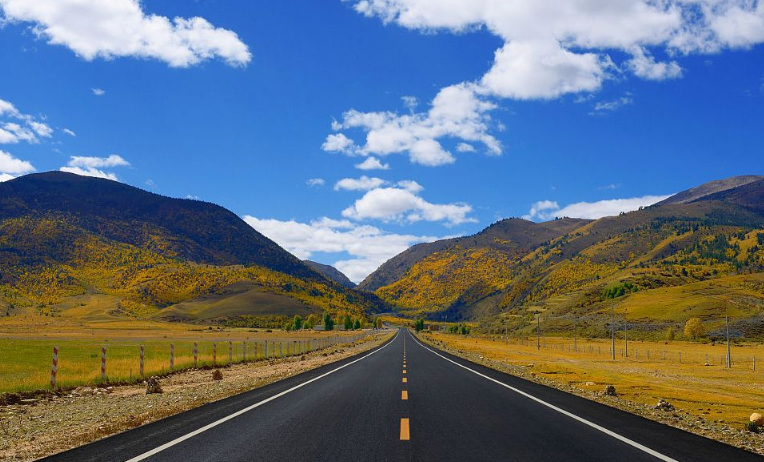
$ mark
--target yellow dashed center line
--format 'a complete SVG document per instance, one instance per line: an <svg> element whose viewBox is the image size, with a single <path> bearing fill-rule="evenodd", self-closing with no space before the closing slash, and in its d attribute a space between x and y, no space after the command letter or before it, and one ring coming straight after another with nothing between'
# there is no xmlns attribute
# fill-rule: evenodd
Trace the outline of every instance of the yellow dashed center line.
<svg viewBox="0 0 764 462"><path fill-rule="evenodd" d="M404 400L408 400L408 391L406 390L402 390L401 399Z"/></svg>
<svg viewBox="0 0 764 462"><path fill-rule="evenodd" d="M402 383L407 383L407 379L408 378L404 377L403 376Z"/></svg>
<svg viewBox="0 0 764 462"><path fill-rule="evenodd" d="M406 370L404 368L403 372L404 376L406 374Z"/></svg>
<svg viewBox="0 0 764 462"><path fill-rule="evenodd" d="M400 435L400 440L405 441L406 441L410 440L409 419L407 418L401 418Z"/></svg>

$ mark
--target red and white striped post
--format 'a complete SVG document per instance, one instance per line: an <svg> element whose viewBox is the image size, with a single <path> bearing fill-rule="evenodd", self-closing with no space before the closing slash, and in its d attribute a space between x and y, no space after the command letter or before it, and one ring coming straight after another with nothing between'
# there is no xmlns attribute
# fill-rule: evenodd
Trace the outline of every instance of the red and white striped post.
<svg viewBox="0 0 764 462"><path fill-rule="evenodd" d="M229 340L228 343L229 360L228 363L230 364L232 363L233 351L232 345L232 341Z"/></svg>
<svg viewBox="0 0 764 462"><path fill-rule="evenodd" d="M56 345L53 348L53 356L51 374L50 382L52 390L56 388L57 369L58 361L58 353L59 349Z"/></svg>
<svg viewBox="0 0 764 462"><path fill-rule="evenodd" d="M144 366L145 352L144 345L140 345L140 377L144 376Z"/></svg>
<svg viewBox="0 0 764 462"><path fill-rule="evenodd" d="M101 380L104 381L106 380L106 363L107 351L107 347L103 346L101 350L102 350L101 361Z"/></svg>
<svg viewBox="0 0 764 462"><path fill-rule="evenodd" d="M174 345L172 342L170 345L170 369L171 371L174 367Z"/></svg>
<svg viewBox="0 0 764 462"><path fill-rule="evenodd" d="M197 364L198 350L197 342L194 342L193 354L194 360L194 368L197 368Z"/></svg>
<svg viewBox="0 0 764 462"><path fill-rule="evenodd" d="M217 363L216 362L216 343L213 342L213 364Z"/></svg>

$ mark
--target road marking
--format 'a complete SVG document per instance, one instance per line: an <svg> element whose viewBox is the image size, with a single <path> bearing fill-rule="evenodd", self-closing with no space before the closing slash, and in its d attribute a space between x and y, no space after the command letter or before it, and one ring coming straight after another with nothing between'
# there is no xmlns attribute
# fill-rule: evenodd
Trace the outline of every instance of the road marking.
<svg viewBox="0 0 764 462"><path fill-rule="evenodd" d="M400 433L400 440L405 441L406 441L410 440L409 419L410 418L401 418Z"/></svg>
<svg viewBox="0 0 764 462"><path fill-rule="evenodd" d="M406 370L404 368L403 370L403 374L405 375L406 374Z"/></svg>
<svg viewBox="0 0 764 462"><path fill-rule="evenodd" d="M659 459L665 462L678 462L677 460L667 456L621 435L588 420L540 399L528 393L522 391L461 364L444 356L424 345L414 337L414 340L422 347L439 357L473 373L495 383L536 402L544 406L560 413L601 432Z"/></svg>
<svg viewBox="0 0 764 462"><path fill-rule="evenodd" d="M402 390L401 400L408 400L408 391L406 390Z"/></svg>
<svg viewBox="0 0 764 462"><path fill-rule="evenodd" d="M170 441L151 450L128 460L125 462L136 462L144 460L165 450L202 433L239 416L254 409L327 376L358 362L382 350L395 341L400 331L395 336L390 342L359 358L329 371L312 379L308 380L279 393L218 420L213 422L187 434Z"/></svg>
<svg viewBox="0 0 764 462"><path fill-rule="evenodd" d="M407 379L408 378L404 377L403 376L402 383L407 383Z"/></svg>

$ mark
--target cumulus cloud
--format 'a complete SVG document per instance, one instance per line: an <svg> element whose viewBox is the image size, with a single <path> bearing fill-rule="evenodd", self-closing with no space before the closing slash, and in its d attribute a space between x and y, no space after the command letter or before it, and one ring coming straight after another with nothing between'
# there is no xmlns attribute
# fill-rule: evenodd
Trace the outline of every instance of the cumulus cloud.
<svg viewBox="0 0 764 462"><path fill-rule="evenodd" d="M15 157L10 153L0 150L0 181L6 181L14 178L19 175L22 175L34 172L36 170L30 162L21 160Z"/></svg>
<svg viewBox="0 0 764 462"><path fill-rule="evenodd" d="M561 208L556 201L545 200L537 202L532 205L530 211L523 218L530 220L538 220L543 221L555 218L567 217L591 219L598 219L607 216L614 216L624 212L628 212L657 203L671 196L669 195L646 195L648 196L622 199L615 199L592 202L582 202L574 203Z"/></svg>
<svg viewBox="0 0 764 462"><path fill-rule="evenodd" d="M348 220L337 220L325 218L307 223L298 222L293 220L285 221L273 219L261 219L250 215L243 218L248 224L298 257L304 259L311 258L320 253L334 253L345 252L353 258L336 261L333 265L355 282L359 282L390 258L405 250L413 244L434 241L438 237L388 233L376 227L365 225L359 225Z"/></svg>
<svg viewBox="0 0 764 462"><path fill-rule="evenodd" d="M407 154L412 163L428 166L437 166L453 163L455 159L451 152L442 144L442 140L458 140L483 144L487 153L493 155L498 155L503 152L498 140L489 134L491 120L488 112L496 106L480 97L472 84L458 84L441 89L431 103L428 112L402 114L391 112L362 112L352 109L343 114L342 120L333 124L333 130L360 130L366 133L365 145L359 145L342 133L335 133L328 135L322 147L325 151L367 156L385 156L393 154Z"/></svg>
<svg viewBox="0 0 764 462"><path fill-rule="evenodd" d="M118 179L115 173L102 170L109 168L131 166L128 162L119 155L113 154L107 157L96 157L72 156L66 166L61 167L60 171L77 174L83 176L88 176L118 181Z"/></svg>
<svg viewBox="0 0 764 462"><path fill-rule="evenodd" d="M251 55L247 46L232 31L214 26L202 17L184 18L176 17L171 20L167 17L145 13L140 0L0 0L0 5L5 21L32 23L32 33L51 44L65 46L84 59L90 61L98 58L135 57L161 60L173 67L187 67L208 59L220 58L233 66L244 66L250 62Z"/></svg>
<svg viewBox="0 0 764 462"><path fill-rule="evenodd" d="M101 96L105 95L106 91L100 88L92 88L91 90L94 96Z"/></svg>
<svg viewBox="0 0 764 462"><path fill-rule="evenodd" d="M360 148L360 153L384 155L406 151L413 162L428 165L451 164L455 159L439 140L446 136L464 142L478 141L485 143L490 153L501 153L501 148L489 135L488 113L492 108L490 101L496 98L523 100L553 99L568 94L590 94L597 91L609 80L620 80L625 73L639 78L657 81L682 77L683 70L675 58L691 54L713 53L727 49L746 48L764 42L764 2L743 0L619 0L596 2L589 0L449 0L348 0L356 11L368 17L377 17L384 22L427 33L443 31L462 34L483 28L501 39L504 43L495 51L493 63L482 76L477 76L472 82L453 85L442 90L437 99L447 90L472 94L461 99L479 102L480 106L457 105L445 127L431 122L428 112L414 113L414 99L403 101L412 114L348 111L334 130L359 128L366 132L366 144ZM662 60L655 59L657 55L669 57ZM464 136L463 129L467 129L471 136ZM426 130L437 126L440 130Z"/></svg>
<svg viewBox="0 0 764 462"><path fill-rule="evenodd" d="M334 189L336 191L342 190L351 191L366 191L375 189L387 183L385 180L373 177L362 176L358 179L350 178L345 178L340 180L335 184Z"/></svg>
<svg viewBox="0 0 764 462"><path fill-rule="evenodd" d="M467 215L473 211L470 205L461 203L441 204L433 204L416 195L421 189L411 188L415 184L420 188L418 184L414 183L404 187L391 187L379 188L369 191L342 212L343 216L357 221L371 219L381 220L385 222L396 221L410 222L427 221L443 221L449 226L478 221Z"/></svg>
<svg viewBox="0 0 764 462"><path fill-rule="evenodd" d="M375 157L367 157L364 161L360 163L355 165L355 168L366 171L369 170L389 170L390 167L389 164L382 163L380 160Z"/></svg>
<svg viewBox="0 0 764 462"><path fill-rule="evenodd" d="M322 178L311 178L306 181L306 184L311 187L317 187L325 185L325 180Z"/></svg>

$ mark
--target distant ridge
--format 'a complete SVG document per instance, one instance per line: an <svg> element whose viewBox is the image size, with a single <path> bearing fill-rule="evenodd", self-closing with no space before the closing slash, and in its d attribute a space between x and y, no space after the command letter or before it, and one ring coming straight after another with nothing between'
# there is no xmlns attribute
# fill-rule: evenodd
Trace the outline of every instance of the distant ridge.
<svg viewBox="0 0 764 462"><path fill-rule="evenodd" d="M711 181L690 189L683 191L655 204L655 205L682 204L690 203L721 192L731 190L747 184L759 181L764 180L764 176L750 175L737 176L724 179Z"/></svg>
<svg viewBox="0 0 764 462"><path fill-rule="evenodd" d="M302 260L305 264L337 283L348 288L353 288L357 285L351 281L346 275L334 267L309 260Z"/></svg>

